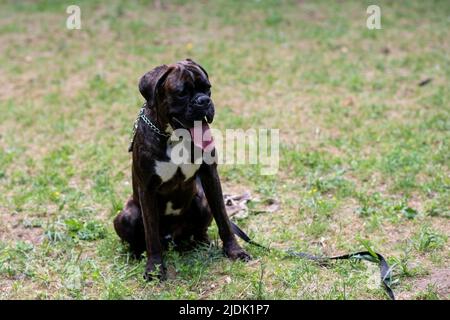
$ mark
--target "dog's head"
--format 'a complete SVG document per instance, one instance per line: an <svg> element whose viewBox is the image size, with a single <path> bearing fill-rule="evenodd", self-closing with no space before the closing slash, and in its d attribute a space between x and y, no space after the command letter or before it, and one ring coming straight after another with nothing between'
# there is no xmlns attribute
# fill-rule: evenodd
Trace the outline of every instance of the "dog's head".
<svg viewBox="0 0 450 320"><path fill-rule="evenodd" d="M198 64L192 60L187 59L171 65L162 65L145 74L140 80L139 85L139 89L149 106L154 109L159 120L163 123L168 124L174 129L182 128L191 129L194 125L194 121L201 121L205 126L213 121L215 111L211 96L209 77L206 71Z"/></svg>

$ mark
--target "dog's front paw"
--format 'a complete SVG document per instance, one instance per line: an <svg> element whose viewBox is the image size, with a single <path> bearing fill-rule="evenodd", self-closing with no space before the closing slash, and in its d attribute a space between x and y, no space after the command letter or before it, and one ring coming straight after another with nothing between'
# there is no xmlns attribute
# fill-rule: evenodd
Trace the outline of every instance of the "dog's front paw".
<svg viewBox="0 0 450 320"><path fill-rule="evenodd" d="M246 262L252 260L251 256L235 242L230 242L232 243L224 244L224 252L226 256L232 260L241 260Z"/></svg>
<svg viewBox="0 0 450 320"><path fill-rule="evenodd" d="M144 279L147 281L150 281L157 278L162 281L166 279L166 270L161 259L148 259L144 275Z"/></svg>

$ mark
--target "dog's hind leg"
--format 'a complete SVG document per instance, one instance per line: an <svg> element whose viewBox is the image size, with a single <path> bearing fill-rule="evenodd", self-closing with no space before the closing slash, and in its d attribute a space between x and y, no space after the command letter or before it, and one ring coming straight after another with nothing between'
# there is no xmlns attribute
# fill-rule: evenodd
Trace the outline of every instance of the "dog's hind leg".
<svg viewBox="0 0 450 320"><path fill-rule="evenodd" d="M131 196L126 203L124 209L118 214L114 220L114 227L116 232L121 239L129 244L131 251L136 258L139 258L146 248L145 239L145 235L143 221L140 208L139 203L135 201Z"/></svg>

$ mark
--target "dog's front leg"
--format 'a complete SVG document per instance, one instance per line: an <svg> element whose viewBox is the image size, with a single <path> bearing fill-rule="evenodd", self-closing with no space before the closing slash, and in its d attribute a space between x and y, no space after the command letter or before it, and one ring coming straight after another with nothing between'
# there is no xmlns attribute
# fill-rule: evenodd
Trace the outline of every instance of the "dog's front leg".
<svg viewBox="0 0 450 320"><path fill-rule="evenodd" d="M162 258L162 248L160 240L159 223L159 214L155 195L155 191L149 189L145 190L139 190L139 195L143 220L144 224L146 248L147 252L147 262L144 277L146 280L150 280L156 275L161 279L165 279L165 270Z"/></svg>
<svg viewBox="0 0 450 320"><path fill-rule="evenodd" d="M217 165L213 164L209 165L203 164L200 170L200 176L205 194L214 218L217 224L220 237L223 242L224 253L230 258L234 260L238 259L246 261L251 260L251 256L244 251L237 242L235 237L231 229L230 222L225 208L221 186L220 179L217 170Z"/></svg>

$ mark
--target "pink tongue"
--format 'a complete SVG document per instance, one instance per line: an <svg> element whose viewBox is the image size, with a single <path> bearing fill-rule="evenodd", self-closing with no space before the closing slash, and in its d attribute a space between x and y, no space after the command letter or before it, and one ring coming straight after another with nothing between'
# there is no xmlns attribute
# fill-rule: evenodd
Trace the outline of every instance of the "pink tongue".
<svg viewBox="0 0 450 320"><path fill-rule="evenodd" d="M214 146L213 141L208 123L204 121L203 120L201 126L197 125L189 129L191 136L194 145L204 150L210 145ZM195 123L198 124L198 122Z"/></svg>

